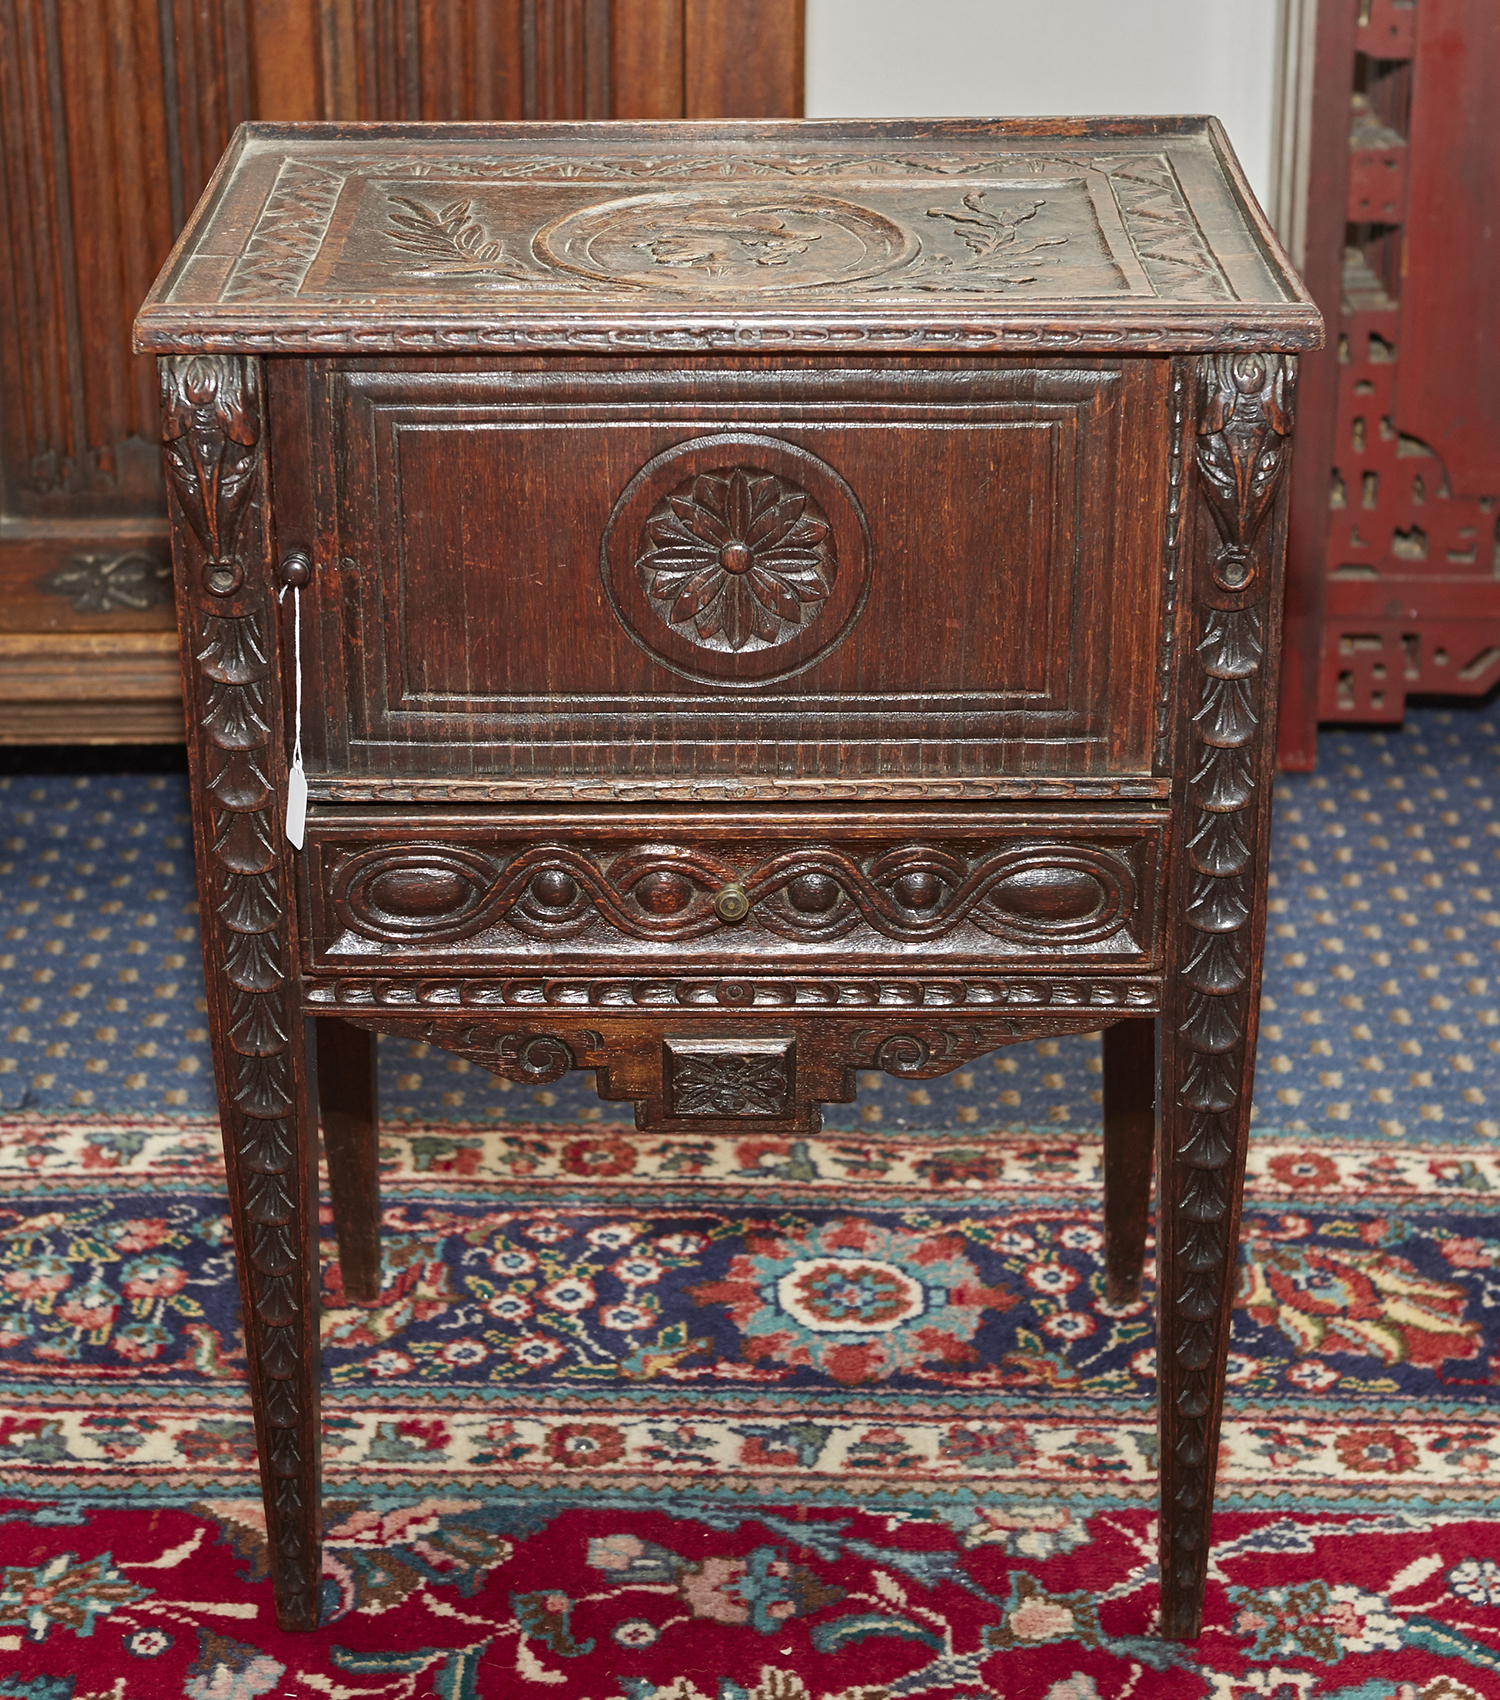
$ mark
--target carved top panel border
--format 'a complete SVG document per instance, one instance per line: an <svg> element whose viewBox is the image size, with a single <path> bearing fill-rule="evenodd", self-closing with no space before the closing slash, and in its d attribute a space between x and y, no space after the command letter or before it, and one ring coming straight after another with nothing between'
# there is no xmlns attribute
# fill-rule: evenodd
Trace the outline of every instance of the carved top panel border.
<svg viewBox="0 0 1500 1700"><path fill-rule="evenodd" d="M1024 347L1148 350L1315 346L1320 322L1247 192L1221 131L1209 120L1163 127L874 124L609 126L364 126L349 136L325 126L249 126L240 133L198 215L136 322L141 349L437 353L509 348L644 352L665 348Z"/></svg>

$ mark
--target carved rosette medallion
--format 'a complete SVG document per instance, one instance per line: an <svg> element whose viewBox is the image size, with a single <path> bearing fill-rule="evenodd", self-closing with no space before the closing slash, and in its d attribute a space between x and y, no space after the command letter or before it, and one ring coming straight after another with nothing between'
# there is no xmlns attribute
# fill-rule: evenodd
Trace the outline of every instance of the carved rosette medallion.
<svg viewBox="0 0 1500 1700"><path fill-rule="evenodd" d="M1275 561L1262 537L1287 457L1296 363L1283 355L1207 356L1201 363L1197 459L1204 499L1220 541L1207 547L1198 570L1193 640L1197 662L1189 671L1185 866L1179 871L1187 896L1184 956L1171 1007L1176 1115L1162 1184L1162 1372L1173 1416L1172 1443L1162 1454L1164 1632L1191 1636L1201 1608L1224 1360L1228 1342L1228 1294L1236 1256L1237 1178L1247 1121L1253 1008L1259 977L1256 959L1257 895L1267 856L1266 794L1270 777L1265 666Z"/></svg>
<svg viewBox="0 0 1500 1700"><path fill-rule="evenodd" d="M611 606L638 646L679 673L733 686L786 677L818 660L842 640L862 607L868 589L869 537L862 510L849 487L833 468L794 444L756 434L728 434L683 442L646 465L620 496L605 533L602 567Z"/></svg>
<svg viewBox="0 0 1500 1700"><path fill-rule="evenodd" d="M685 479L657 504L645 526L636 563L653 610L689 641L709 649L735 651L778 645L799 634L825 607L837 574L837 560L828 520L806 491L774 475L734 466Z"/></svg>
<svg viewBox="0 0 1500 1700"><path fill-rule="evenodd" d="M746 1038L696 1039L668 1035L664 1040L673 1114L685 1117L783 1117L793 1109L794 1042L787 1038L755 1039Z"/></svg>

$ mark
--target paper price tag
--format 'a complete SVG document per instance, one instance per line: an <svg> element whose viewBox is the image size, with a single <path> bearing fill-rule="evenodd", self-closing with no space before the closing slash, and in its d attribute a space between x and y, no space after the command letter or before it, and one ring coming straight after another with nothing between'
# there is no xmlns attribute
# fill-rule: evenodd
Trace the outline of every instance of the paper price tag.
<svg viewBox="0 0 1500 1700"><path fill-rule="evenodd" d="M308 790L304 771L300 761L294 764L289 772L285 824L286 837L295 848L302 849L305 836L305 825Z"/></svg>

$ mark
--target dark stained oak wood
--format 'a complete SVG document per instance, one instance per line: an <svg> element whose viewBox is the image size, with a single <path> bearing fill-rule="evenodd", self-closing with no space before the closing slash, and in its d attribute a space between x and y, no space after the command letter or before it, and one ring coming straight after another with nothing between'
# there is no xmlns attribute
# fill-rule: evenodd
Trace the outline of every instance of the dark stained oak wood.
<svg viewBox="0 0 1500 1700"><path fill-rule="evenodd" d="M304 1020L318 1020L326 1139L349 1291L372 1293L377 1247L371 1034L416 1038L537 1085L582 1068L648 1132L731 1126L805 1136L866 1068L929 1079L1007 1042L1104 1028L1108 1285L1116 1301L1138 1291L1156 1137L1164 1634L1191 1638L1201 1621L1258 1001L1295 354L1321 331L1210 120L1081 123L287 128L245 130L136 324L160 363L213 1032L281 1623L306 1628L317 1614L317 1403ZM300 851L280 835L294 703L288 582L302 584L303 744L313 799Z"/></svg>
<svg viewBox="0 0 1500 1700"><path fill-rule="evenodd" d="M1156 1130L1157 1037L1155 1021L1127 1020L1103 1030L1103 1125L1106 1300L1114 1306L1135 1303L1141 1293Z"/></svg>
<svg viewBox="0 0 1500 1700"><path fill-rule="evenodd" d="M373 1303L379 1298L381 1283L377 1056L373 1035L336 1017L321 1017L316 1023L317 1091L345 1297L357 1303Z"/></svg>
<svg viewBox="0 0 1500 1700"><path fill-rule="evenodd" d="M1319 315L1285 262L1215 119L1079 121L856 121L695 125L633 134L589 124L386 128L396 150L370 158L361 126L251 125L240 130L187 234L136 318L137 348L343 354L802 352L994 352L1167 353L1220 347L1295 350L1317 344Z"/></svg>
<svg viewBox="0 0 1500 1700"><path fill-rule="evenodd" d="M276 369L298 455L314 463L277 505L280 525L302 538L322 537L338 565L306 599L309 651L320 656L306 722L308 773L389 782L526 776L537 795L573 795L581 779L909 783L934 770L949 780L1074 776L1149 786L1159 726L1159 565L1170 496L1169 463L1136 464L1129 448L1167 406L1166 361L953 367L862 355L833 369L724 360L635 366L630 379L635 408L621 405L621 374L578 363L448 373L316 362ZM657 595L651 530L706 477L709 503L738 473L769 500L808 504L802 522L825 528L799 581L719 574L752 629L710 630L702 612L671 620L676 566ZM557 629L591 633L587 646L552 642ZM550 701L539 719L531 681L544 677ZM1129 478L1136 499L1122 512L1112 492ZM569 456L554 452L564 426L577 426ZM692 538L672 537L665 558L674 564ZM516 622L516 606L534 606L538 620ZM659 736L667 714L680 735Z"/></svg>

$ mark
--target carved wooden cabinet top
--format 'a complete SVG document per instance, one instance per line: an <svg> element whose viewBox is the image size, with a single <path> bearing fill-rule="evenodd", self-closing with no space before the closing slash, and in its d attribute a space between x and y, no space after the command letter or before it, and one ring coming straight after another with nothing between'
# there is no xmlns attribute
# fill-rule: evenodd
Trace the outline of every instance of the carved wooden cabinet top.
<svg viewBox="0 0 1500 1700"><path fill-rule="evenodd" d="M1220 125L1210 117L1088 121L357 125L243 125L135 325L139 350L432 354L514 350L616 353L702 349L835 351L860 347L960 353L990 349L1141 352L1246 346L1271 351L1317 346L1319 317L1254 203Z"/></svg>

